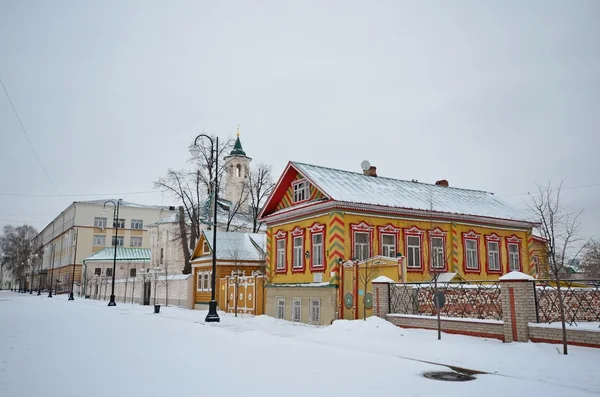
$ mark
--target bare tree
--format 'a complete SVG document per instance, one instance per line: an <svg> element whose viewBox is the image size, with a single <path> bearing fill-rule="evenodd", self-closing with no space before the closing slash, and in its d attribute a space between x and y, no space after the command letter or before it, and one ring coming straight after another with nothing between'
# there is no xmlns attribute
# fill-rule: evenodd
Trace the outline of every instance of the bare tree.
<svg viewBox="0 0 600 397"><path fill-rule="evenodd" d="M547 242L549 269L556 283L557 297L562 327L563 354L568 355L564 302L561 289L560 277L567 262L566 258L573 249L573 245L578 241L579 224L578 219L583 210L576 213L568 213L561 202L561 192L563 180L557 187L552 187L550 183L545 186L538 185L538 194L529 196L531 200L529 207L537 219L540 231ZM585 244L577 253L574 257L583 249Z"/></svg>
<svg viewBox="0 0 600 397"><path fill-rule="evenodd" d="M243 230L247 226L245 220L248 214L244 213L246 203L247 203L250 193L249 185L247 182L242 185L240 190L239 197L226 208L227 213L224 230L227 231L236 231Z"/></svg>
<svg viewBox="0 0 600 397"><path fill-rule="evenodd" d="M180 239L183 252L184 260L184 267L182 273L185 274L191 274L192 270L191 265L191 252L189 248L187 232L187 227L185 219L185 214L183 206L179 206L178 218L179 234L180 235L175 237Z"/></svg>
<svg viewBox="0 0 600 397"><path fill-rule="evenodd" d="M272 176L271 166L261 163L251 170L248 176L248 186L250 202L250 214L253 223L252 232L255 233L259 231L262 224L258 220L259 213L266 199L268 198L275 186Z"/></svg>
<svg viewBox="0 0 600 397"><path fill-rule="evenodd" d="M217 149L220 165L218 171L216 168L209 141L200 139L198 143L200 150L199 158L191 161L195 164L194 170L177 170L169 169L166 176L154 181L154 188L169 192L180 201L183 211L190 222L190 229L189 240L186 239L188 231L180 230L183 251L185 259L190 256L189 247L194 247L200 235L201 229L201 216L205 210L202 205L206 198L213 197L214 188L213 183L215 174L222 175L227 164L223 159L233 144L233 139L220 144ZM185 217L181 217L182 212L180 208L180 221L185 224ZM186 248L184 241L189 243ZM185 268L185 272L191 269ZM218 188L220 191L221 181ZM222 181L223 177L218 179Z"/></svg>
<svg viewBox="0 0 600 397"><path fill-rule="evenodd" d="M2 253L0 260L3 270L12 274L15 279L19 282L21 288L25 289L25 279L26 273L29 267L29 263L33 255L36 250L32 242L33 238L37 235L36 229L29 225L13 226L8 225L3 227L3 233L0 237L0 250Z"/></svg>
<svg viewBox="0 0 600 397"><path fill-rule="evenodd" d="M130 272L131 264L127 262L123 265L125 271L124 286L124 290L123 303L126 303L127 297L127 290L130 279Z"/></svg>
<svg viewBox="0 0 600 397"><path fill-rule="evenodd" d="M165 288L165 306L168 306L169 292L170 278L170 271L169 267L167 263L164 264L164 269L163 273L164 277L164 280L162 280L162 283Z"/></svg>
<svg viewBox="0 0 600 397"><path fill-rule="evenodd" d="M585 248L581 262L581 268L584 273L586 278L591 279L600 279L600 241L595 240L591 240Z"/></svg>

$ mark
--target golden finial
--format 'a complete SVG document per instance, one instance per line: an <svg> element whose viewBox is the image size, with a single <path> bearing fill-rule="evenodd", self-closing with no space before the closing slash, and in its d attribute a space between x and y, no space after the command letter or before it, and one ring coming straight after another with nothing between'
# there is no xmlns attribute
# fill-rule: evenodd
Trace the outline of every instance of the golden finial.
<svg viewBox="0 0 600 397"><path fill-rule="evenodd" d="M241 136L240 135L240 126L238 123L237 130L237 137Z"/></svg>

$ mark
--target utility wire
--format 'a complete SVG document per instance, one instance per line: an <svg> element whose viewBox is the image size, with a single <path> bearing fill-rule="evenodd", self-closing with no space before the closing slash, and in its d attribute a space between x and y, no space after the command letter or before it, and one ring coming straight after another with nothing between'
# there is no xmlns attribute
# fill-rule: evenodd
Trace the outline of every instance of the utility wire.
<svg viewBox="0 0 600 397"><path fill-rule="evenodd" d="M0 83L2 86L10 104L14 113L29 144L39 164L43 170L47 178L54 190L57 196L59 196L58 191L46 169L36 151L22 122L15 107L9 94L1 78L0 79Z"/></svg>
<svg viewBox="0 0 600 397"><path fill-rule="evenodd" d="M572 190L584 188L600 186L600 183L595 183L593 184L584 185L569 187L562 187L561 190ZM518 193L510 194L496 195L499 197L517 196L521 196L530 194L530 192L526 192L524 193Z"/></svg>
<svg viewBox="0 0 600 397"><path fill-rule="evenodd" d="M101 193L79 194L52 194L20 193L4 193L0 192L0 196L28 197L81 197L104 196L108 196L127 195L142 194L159 193L162 191L156 190L152 190L150 191L127 192L111 193Z"/></svg>

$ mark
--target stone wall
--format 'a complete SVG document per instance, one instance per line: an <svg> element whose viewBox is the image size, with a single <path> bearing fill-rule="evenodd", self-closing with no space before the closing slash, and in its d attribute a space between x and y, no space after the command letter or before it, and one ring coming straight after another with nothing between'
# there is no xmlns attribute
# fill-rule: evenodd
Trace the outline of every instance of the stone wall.
<svg viewBox="0 0 600 397"><path fill-rule="evenodd" d="M600 348L600 329L578 329L575 327L567 327L567 339L569 345L575 345ZM562 344L562 329L557 327L551 327L546 324L529 324L529 339L533 342Z"/></svg>
<svg viewBox="0 0 600 397"><path fill-rule="evenodd" d="M489 320L461 319L443 317L440 322L442 332L454 334L458 334L497 339L504 341L503 321ZM396 325L405 328L416 328L437 330L437 317L413 315L395 314L388 314L386 317L387 320Z"/></svg>
<svg viewBox="0 0 600 397"><path fill-rule="evenodd" d="M501 307L495 310L501 314L501 320L479 319L448 316L441 310L441 328L443 332L500 339L506 342L527 342L562 343L562 330L555 325L537 324L535 284L533 277L517 272L512 272L500 278L499 294L495 299ZM421 298L420 293L409 284L384 283L373 283L374 293L374 313L398 326L408 328L437 329L437 319L434 315L433 305L423 300L433 298L425 292ZM586 323L579 327L573 326L568 328L567 337L569 344L596 347L600 347L600 329L596 329L595 324ZM456 301L456 296L446 300L453 304L467 306L473 303L477 306L481 304L491 304L485 291L473 289L473 292L461 292L465 296ZM581 294L591 300L589 306L593 314L586 317L593 321L598 321L596 316L600 310L600 304L595 310L597 288L584 291L570 290ZM480 311L473 308L461 308L460 316L469 315L479 315ZM565 304L573 310L578 308L573 305L581 305L581 301L573 302L567 298ZM407 298L403 300L397 299L396 293L404 294ZM469 294L475 294L474 299L468 298ZM430 290L426 287L423 291ZM444 291L451 294L454 292Z"/></svg>

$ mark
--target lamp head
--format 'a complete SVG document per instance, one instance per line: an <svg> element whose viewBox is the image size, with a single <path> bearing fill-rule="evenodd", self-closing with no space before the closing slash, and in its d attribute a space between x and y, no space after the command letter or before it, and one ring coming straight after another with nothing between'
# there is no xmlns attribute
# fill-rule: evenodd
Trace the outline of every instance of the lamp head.
<svg viewBox="0 0 600 397"><path fill-rule="evenodd" d="M200 148L197 146L199 145L192 145L191 147L190 145L189 151L192 158L196 159L199 157L200 153Z"/></svg>

